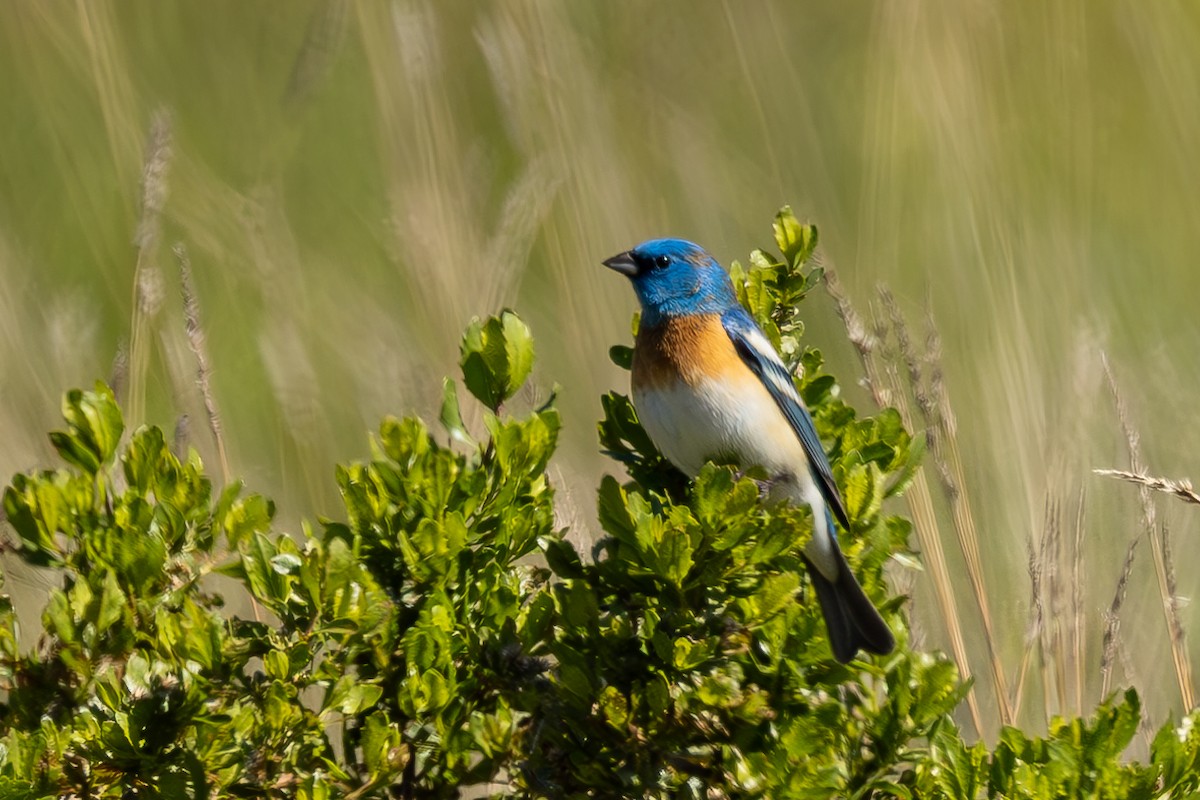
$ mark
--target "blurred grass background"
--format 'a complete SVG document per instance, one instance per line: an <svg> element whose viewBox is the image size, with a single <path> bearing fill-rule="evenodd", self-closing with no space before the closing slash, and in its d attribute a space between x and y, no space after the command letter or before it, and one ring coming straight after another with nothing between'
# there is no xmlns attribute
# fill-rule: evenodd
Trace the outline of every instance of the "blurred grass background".
<svg viewBox="0 0 1200 800"><path fill-rule="evenodd" d="M233 473L278 501L282 525L339 513L332 465L366 455L366 436L384 413L436 413L442 375L455 374L458 336L469 317L513 305L538 335L540 387L561 383L566 442L558 463L567 517L587 528L597 474L615 468L595 452L598 394L626 380L605 356L610 343L628 341L633 295L598 261L649 236L674 235L698 240L726 264L770 243L770 217L783 202L820 226L825 257L837 266L851 301L866 311L884 281L919 332L927 308L938 324L1001 659L1012 686L1026 648L1031 600L1026 548L1044 535L1047 502L1059 502L1072 532L1076 496L1085 490L1080 576L1084 648L1079 691L1026 690L1017 721L1042 725L1048 712L1087 710L1101 695L1101 637L1129 543L1143 531L1136 489L1090 473L1130 462L1099 355L1106 351L1152 474L1195 476L1200 429L1195 423L1200 182L1200 8L1191 3L1054 0L1048 3L534 2L296 0L286 3L124 1L3 3L0 20L0 474L53 463L45 431L57 426L60 393L113 374L115 360L133 358L134 417L170 428L187 412L192 442L215 471L217 459L194 378L172 245L182 241L190 257ZM1157 722L1181 704L1149 548L1141 546L1131 570L1116 685L1137 684ZM828 297L816 294L805 310L811 344L821 347L851 401L870 409L856 357ZM1000 721L966 580L956 589L989 739ZM1194 594L1195 510L1165 499L1157 505L1181 555L1175 596ZM925 576L915 576L915 611L927 646L948 646ZM159 215L143 212L143 172L158 114L163 172L150 182L163 198ZM39 577L15 575L9 591L37 593ZM950 571L961 572L961 550L946 533ZM151 279L135 292L138 259Z"/></svg>

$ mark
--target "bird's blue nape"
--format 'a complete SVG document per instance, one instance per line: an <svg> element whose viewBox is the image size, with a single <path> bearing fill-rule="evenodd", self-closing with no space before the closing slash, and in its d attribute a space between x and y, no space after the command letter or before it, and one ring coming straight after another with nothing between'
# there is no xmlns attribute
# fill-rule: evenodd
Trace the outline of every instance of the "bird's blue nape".
<svg viewBox="0 0 1200 800"><path fill-rule="evenodd" d="M711 255L698 245L682 239L663 238L646 241L629 251L607 260L605 264L630 278L643 310L643 322L652 325L666 317L709 313L720 314L737 305L732 285L727 274Z"/></svg>

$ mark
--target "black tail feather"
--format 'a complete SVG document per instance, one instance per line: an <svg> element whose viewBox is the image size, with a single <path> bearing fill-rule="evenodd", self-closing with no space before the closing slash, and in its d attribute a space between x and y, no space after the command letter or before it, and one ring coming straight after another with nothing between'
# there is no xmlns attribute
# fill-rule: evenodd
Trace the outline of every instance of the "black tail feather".
<svg viewBox="0 0 1200 800"><path fill-rule="evenodd" d="M838 574L835 580L828 580L806 557L805 561L824 617L833 654L840 663L848 663L860 649L878 655L887 655L895 646L894 636L854 576L844 556L838 551Z"/></svg>

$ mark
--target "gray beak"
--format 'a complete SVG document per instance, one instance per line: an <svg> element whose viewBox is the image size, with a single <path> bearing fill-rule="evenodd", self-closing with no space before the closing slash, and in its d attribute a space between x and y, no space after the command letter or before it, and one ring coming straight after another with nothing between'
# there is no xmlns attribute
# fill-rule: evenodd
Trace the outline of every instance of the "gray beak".
<svg viewBox="0 0 1200 800"><path fill-rule="evenodd" d="M606 259L602 263L609 268L628 277L632 277L638 274L639 268L630 251L626 251Z"/></svg>

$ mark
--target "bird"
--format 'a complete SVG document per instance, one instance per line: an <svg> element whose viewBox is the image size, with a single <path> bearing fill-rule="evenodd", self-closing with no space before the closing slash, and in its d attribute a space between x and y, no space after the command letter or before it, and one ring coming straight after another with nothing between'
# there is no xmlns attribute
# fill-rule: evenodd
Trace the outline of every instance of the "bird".
<svg viewBox="0 0 1200 800"><path fill-rule="evenodd" d="M735 461L741 468L760 467L767 471L770 499L809 505L815 530L802 555L822 612L832 653L840 663L851 662L860 650L883 656L892 651L895 641L892 632L855 577L839 545L834 517L849 531L849 518L810 413L796 390L792 377L764 333L738 301L729 274L699 245L679 238L652 239L602 261L603 265L629 278L642 310L633 353L631 377L632 402L643 427L666 458L689 477L695 477L707 461Z"/></svg>

